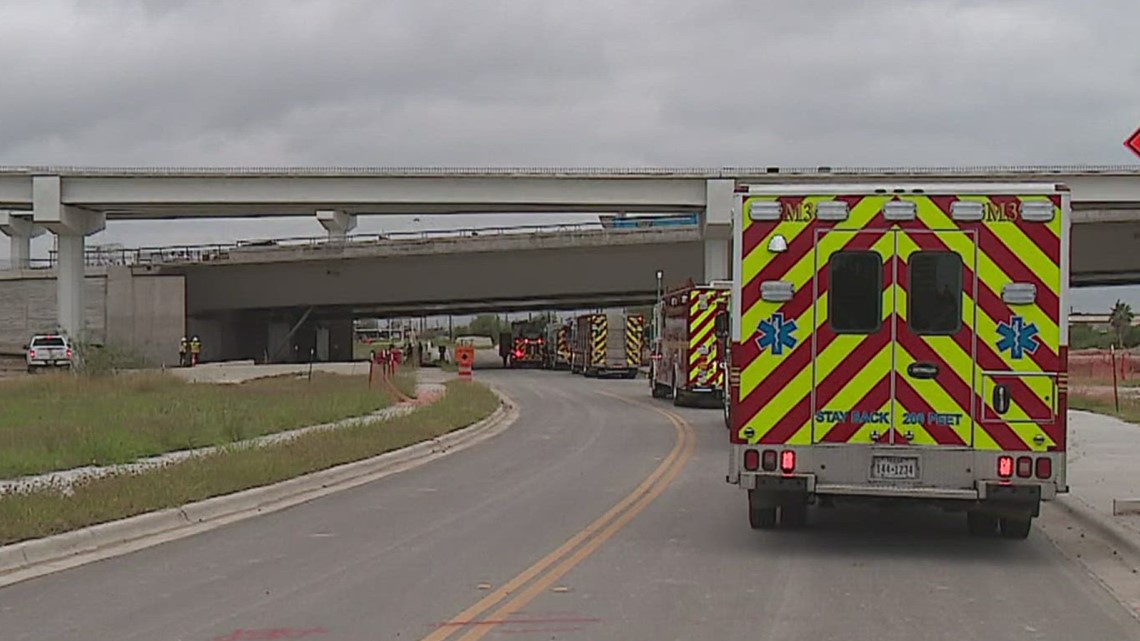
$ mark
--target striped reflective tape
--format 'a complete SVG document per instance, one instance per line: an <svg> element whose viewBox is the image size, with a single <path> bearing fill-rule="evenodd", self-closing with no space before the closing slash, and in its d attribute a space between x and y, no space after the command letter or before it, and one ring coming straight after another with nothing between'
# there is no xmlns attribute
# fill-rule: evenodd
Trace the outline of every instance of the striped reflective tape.
<svg viewBox="0 0 1140 641"><path fill-rule="evenodd" d="M812 438L832 442L868 441L872 431L903 430L913 444L972 444L979 449L1043 449L1064 442L1060 421L1032 421L1027 418L1051 415L1051 402L1041 385L1032 386L1029 378L1009 378L1013 405L1003 418L972 425L989 403L975 387L975 370L1057 372L1063 367L1059 357L1060 201L1052 199L1058 212L1049 223L1017 223L1016 212L1030 198L981 197L988 218L976 224L958 223L950 215L954 197L904 196L915 203L916 219L888 224L882 217L883 205L896 195L779 198L782 211L810 212L826 199L846 201L849 219L835 223L803 215L789 215L776 222L759 223L743 217L741 326L762 334L743 340L734 359L741 363L739 422L755 440L766 442L811 442ZM840 249L879 253L884 266L883 327L894 329L900 340L892 344L886 331L866 336L834 335L827 322L828 258ZM910 258L917 252L951 252L963 258L962 329L951 336L918 336L907 329ZM892 425L875 427L873 420L814 429L814 413L834 402L837 407L860 407L871 418L880 419L883 405L894 398ZM951 374L933 383L903 381L893 372L917 362L934 363ZM768 280L790 281L795 289L792 300L778 304L759 300L759 283ZM1032 283L1039 294L1030 305L1009 306L1001 298L1002 287L1010 283ZM767 251L768 242L776 233L783 236L789 250L777 254ZM1020 332L1019 343L1001 338Z"/></svg>

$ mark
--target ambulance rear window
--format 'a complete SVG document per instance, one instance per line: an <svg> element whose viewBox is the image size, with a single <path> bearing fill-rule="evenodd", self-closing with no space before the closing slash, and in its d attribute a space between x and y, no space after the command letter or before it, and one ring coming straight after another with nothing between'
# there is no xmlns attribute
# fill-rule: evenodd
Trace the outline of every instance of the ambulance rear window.
<svg viewBox="0 0 1140 641"><path fill-rule="evenodd" d="M880 330L882 323L882 297L883 261L879 253L868 251L840 251L831 256L828 269L828 313L830 328L837 334L871 334Z"/></svg>
<svg viewBox="0 0 1140 641"><path fill-rule="evenodd" d="M921 335L951 335L957 333L962 327L963 265L961 257L957 253L941 251L922 251L911 254L908 261L908 287L907 310L908 326L913 333Z"/></svg>

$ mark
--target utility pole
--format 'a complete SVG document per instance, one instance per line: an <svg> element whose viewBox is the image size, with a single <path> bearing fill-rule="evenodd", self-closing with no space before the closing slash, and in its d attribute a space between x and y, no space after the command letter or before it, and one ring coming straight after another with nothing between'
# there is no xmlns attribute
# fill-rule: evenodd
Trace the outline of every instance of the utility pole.
<svg viewBox="0 0 1140 641"><path fill-rule="evenodd" d="M658 339L658 325L662 320L658 318L659 306L663 297L663 270L658 269L656 272L656 301L653 310L652 335L650 339L655 346Z"/></svg>

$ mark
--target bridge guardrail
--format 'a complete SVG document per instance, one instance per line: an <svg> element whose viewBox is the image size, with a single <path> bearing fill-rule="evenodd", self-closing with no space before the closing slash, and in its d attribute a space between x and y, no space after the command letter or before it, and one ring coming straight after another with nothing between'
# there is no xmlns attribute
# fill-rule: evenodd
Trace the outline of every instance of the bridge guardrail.
<svg viewBox="0 0 1140 641"><path fill-rule="evenodd" d="M126 248L87 248L85 258L86 266L124 266L166 264L206 263L224 259L235 252L304 247L316 248L361 246L386 242L401 242L526 234L559 233L583 231L629 234L659 229L695 226L699 224L699 217L692 215L677 216L641 217L624 219L608 217L599 222L569 223L536 225L492 226L455 229L399 231L348 235L343 240L320 236L289 237L247 240L225 243L212 243ZM28 266L33 269L51 269L57 265L57 253L53 248L47 258L33 258Z"/></svg>

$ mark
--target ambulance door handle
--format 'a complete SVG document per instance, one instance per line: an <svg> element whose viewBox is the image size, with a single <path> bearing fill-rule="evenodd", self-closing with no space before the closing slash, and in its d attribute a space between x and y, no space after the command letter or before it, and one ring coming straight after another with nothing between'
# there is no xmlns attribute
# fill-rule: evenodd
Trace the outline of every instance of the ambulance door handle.
<svg viewBox="0 0 1140 641"><path fill-rule="evenodd" d="M918 379L934 379L939 373L939 367L936 363L922 362L917 362L910 364L907 368L907 372L910 377Z"/></svg>
<svg viewBox="0 0 1140 641"><path fill-rule="evenodd" d="M1010 409L1010 393L1008 387L1004 384L996 384L993 391L992 404L995 412L1000 415L1004 414Z"/></svg>

